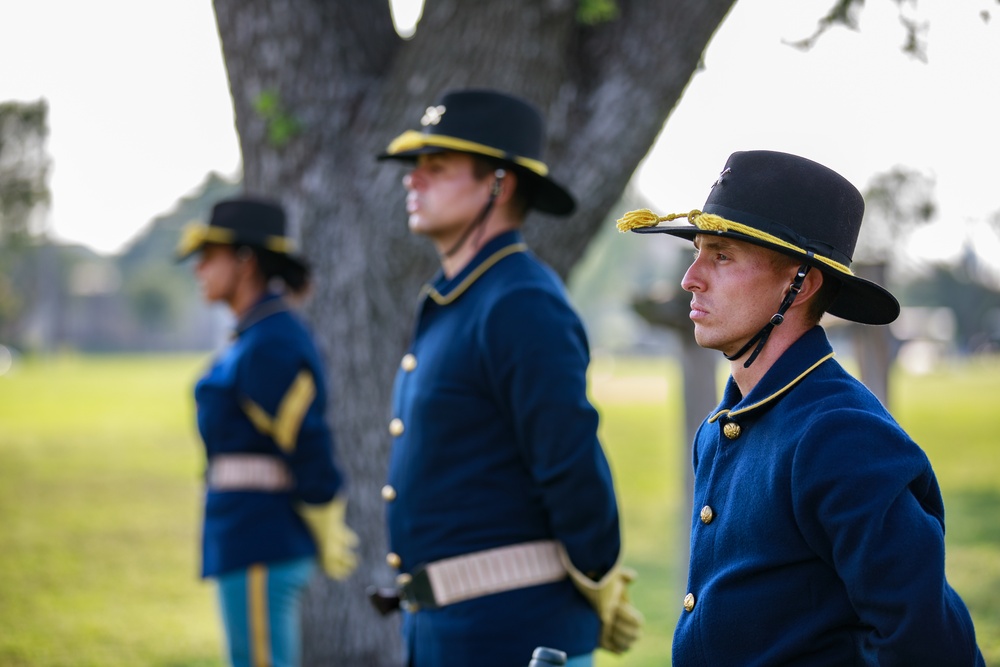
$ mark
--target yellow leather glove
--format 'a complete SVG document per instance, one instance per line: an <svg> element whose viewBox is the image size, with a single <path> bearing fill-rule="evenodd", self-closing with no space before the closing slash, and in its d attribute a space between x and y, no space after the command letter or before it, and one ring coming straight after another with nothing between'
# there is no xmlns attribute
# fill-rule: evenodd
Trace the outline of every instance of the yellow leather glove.
<svg viewBox="0 0 1000 667"><path fill-rule="evenodd" d="M313 536L318 548L320 564L329 577L340 580L346 579L356 568L357 560L354 550L358 543L357 535L347 526L345 519L347 500L342 497L337 497L328 503L320 505L299 504L296 509L305 522Z"/></svg>
<svg viewBox="0 0 1000 667"><path fill-rule="evenodd" d="M560 547L560 555L573 583L593 607L600 618L602 624L600 642L600 647L617 654L625 653L640 638L644 621L643 615L630 603L627 588L636 576L635 571L617 564L599 581L594 581L581 572L572 564L564 548Z"/></svg>

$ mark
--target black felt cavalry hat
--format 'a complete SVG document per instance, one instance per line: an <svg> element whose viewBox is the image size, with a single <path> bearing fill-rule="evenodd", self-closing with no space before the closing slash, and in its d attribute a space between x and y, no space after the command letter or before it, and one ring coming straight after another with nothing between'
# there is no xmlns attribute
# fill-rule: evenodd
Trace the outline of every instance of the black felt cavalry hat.
<svg viewBox="0 0 1000 667"><path fill-rule="evenodd" d="M278 202L270 199L244 196L220 201L215 204L208 224L193 222L186 226L176 249L177 260L181 261L202 249L207 244L219 244L237 246L249 246L269 251L294 265L305 268L305 261L295 255L295 241L288 235L285 211Z"/></svg>
<svg viewBox="0 0 1000 667"><path fill-rule="evenodd" d="M888 324L898 317L900 307L893 295L877 284L854 275L850 268L864 212L864 198L851 183L827 167L799 156L771 151L733 152L712 188L702 210L660 217L648 210L629 212L618 221L619 230L641 233L664 233L690 239L699 234L723 236L765 247L790 256L814 267L842 283L839 293L827 311L833 315L863 324ZM684 217L691 224L674 227L656 225Z"/></svg>
<svg viewBox="0 0 1000 667"><path fill-rule="evenodd" d="M491 90L461 90L446 93L436 105L427 108L420 122L422 130L408 130L394 139L379 159L413 160L422 154L446 151L457 151L497 159L516 170L524 187L523 192L531 206L541 211L556 215L569 215L575 210L575 201L568 191L549 177L549 169L541 159L545 140L545 127L542 115L534 106L515 96Z"/></svg>

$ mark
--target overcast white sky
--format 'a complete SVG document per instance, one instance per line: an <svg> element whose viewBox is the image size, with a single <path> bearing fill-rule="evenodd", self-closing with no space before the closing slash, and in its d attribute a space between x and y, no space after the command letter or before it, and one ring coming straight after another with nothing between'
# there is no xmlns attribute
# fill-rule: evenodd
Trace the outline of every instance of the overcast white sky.
<svg viewBox="0 0 1000 667"><path fill-rule="evenodd" d="M155 216L170 209L176 200L199 185L210 170L231 176L239 172L240 158L232 110L211 0L0 0L0 100L34 101L43 96L49 103L52 205L49 228L60 238L80 242L101 251L116 251Z"/></svg>
<svg viewBox="0 0 1000 667"><path fill-rule="evenodd" d="M825 35L812 51L803 53L782 43L808 36L834 0L740 0L705 53L706 70L696 75L636 179L663 213L701 207L710 186L731 151L761 148L793 152L829 165L863 189L873 175L902 164L935 177L942 223L917 239L924 253L946 256L957 252L959 242L1000 208L996 161L1000 151L1000 9L994 0L921 0L916 17L928 21L929 64L918 62L901 53L903 37L894 1L876 0L865 4L859 33L837 28ZM53 205L48 228L56 235L109 253L120 249L152 219L198 185L210 170L229 176L238 173L240 157L211 0L30 0L0 0L0 101L47 99L50 107ZM989 23L980 18L983 8L995 14Z"/></svg>
<svg viewBox="0 0 1000 667"><path fill-rule="evenodd" d="M904 37L895 2L876 0L866 3L858 33L837 27L823 36L812 50L804 53L784 44L811 34L817 20L833 3L828 0L740 0L711 43L705 57L706 69L694 78L637 178L641 188L669 213L701 206L716 175L732 151L748 149L771 149L800 154L830 166L864 190L873 176L899 165L915 169L935 179L940 222L915 236L913 249L926 257L955 256L967 234L973 234L977 248L997 258L1000 254L995 236L983 233L984 221L1000 208L996 161L1000 144L1000 7L987 0L919 1L916 18L927 23L928 63L919 62L900 52ZM985 24L979 13L988 8L994 17Z"/></svg>

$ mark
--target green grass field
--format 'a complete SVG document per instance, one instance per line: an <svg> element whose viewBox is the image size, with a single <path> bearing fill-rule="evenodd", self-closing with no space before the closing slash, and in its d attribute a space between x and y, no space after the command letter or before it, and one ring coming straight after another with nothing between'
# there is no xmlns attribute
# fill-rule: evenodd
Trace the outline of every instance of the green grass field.
<svg viewBox="0 0 1000 667"><path fill-rule="evenodd" d="M0 384L0 667L220 667L220 634L212 588L197 579L200 448L195 436L190 390L205 357L187 355L148 357L62 357L22 361ZM592 374L593 395L603 415L603 435L617 480L625 522L627 562L640 572L632 597L648 619L645 637L629 655L620 658L600 653L599 666L660 667L669 664L670 637L683 594L682 574L678 571L682 498L682 468L687 462L681 435L679 371L670 360L598 360ZM951 582L970 606L987 662L1000 665L1000 433L1000 360L978 360L925 376L895 376L893 408L900 422L926 450L938 472L948 511L948 569Z"/></svg>

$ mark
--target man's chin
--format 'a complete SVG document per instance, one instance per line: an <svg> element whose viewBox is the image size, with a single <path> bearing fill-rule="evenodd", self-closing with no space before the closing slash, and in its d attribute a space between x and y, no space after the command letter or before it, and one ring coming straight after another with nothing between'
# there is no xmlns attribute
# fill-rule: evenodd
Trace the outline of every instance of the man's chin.
<svg viewBox="0 0 1000 667"><path fill-rule="evenodd" d="M717 350L716 343L706 331L700 329L698 325L695 325L694 332L694 339L699 346L708 349Z"/></svg>
<svg viewBox="0 0 1000 667"><path fill-rule="evenodd" d="M724 355L728 355L739 349L737 346L732 346L727 343L712 339L710 336L704 335L699 336L697 332L695 334L695 341L700 347L720 352Z"/></svg>

